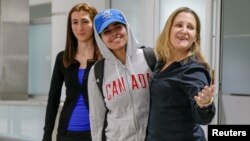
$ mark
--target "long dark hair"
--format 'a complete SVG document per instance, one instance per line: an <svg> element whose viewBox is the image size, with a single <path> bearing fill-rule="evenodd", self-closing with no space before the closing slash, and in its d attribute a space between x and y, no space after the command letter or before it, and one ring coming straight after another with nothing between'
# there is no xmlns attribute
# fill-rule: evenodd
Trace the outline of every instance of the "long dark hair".
<svg viewBox="0 0 250 141"><path fill-rule="evenodd" d="M65 67L67 67L74 63L76 63L75 57L77 52L77 48L78 44L77 39L74 34L72 30L71 19L72 13L76 11L78 12L83 10L84 11L88 12L93 23L93 20L97 12L96 8L89 4L85 3L81 3L76 5L70 10L70 11L68 15L67 26L66 44L63 58L63 62ZM100 55L97 44L95 39L94 38L94 43L95 47L94 52L94 58L92 59L98 59Z"/></svg>

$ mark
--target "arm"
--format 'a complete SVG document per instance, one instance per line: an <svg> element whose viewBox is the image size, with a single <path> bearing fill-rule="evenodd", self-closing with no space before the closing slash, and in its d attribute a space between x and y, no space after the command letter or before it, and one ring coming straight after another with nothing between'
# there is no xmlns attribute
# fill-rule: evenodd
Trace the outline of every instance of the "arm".
<svg viewBox="0 0 250 141"><path fill-rule="evenodd" d="M210 76L207 70L204 69L200 67L195 67L197 68L192 68L183 73L182 77L181 78L182 83L182 87L184 91L188 96L190 100L192 111L192 115L195 122L199 124L204 124L202 125L208 124L212 121L215 114L215 107L213 102L211 102L211 99L213 95L214 94L209 92L213 91L213 85L211 90L207 87L204 86L209 86L210 82ZM205 93L206 91L206 99L204 94L199 93L200 91ZM199 105L203 107L201 109ZM201 89L205 88L204 90ZM207 106L205 107L202 106Z"/></svg>
<svg viewBox="0 0 250 141"><path fill-rule="evenodd" d="M205 86L203 90L199 92L195 97L194 95L194 98L197 104L200 108L205 108L209 106L213 103L213 99L215 86L213 85L212 84L209 88L209 86Z"/></svg>
<svg viewBox="0 0 250 141"><path fill-rule="evenodd" d="M89 73L88 84L89 105L90 111L90 118L91 132L92 140L97 141L102 141L102 137L105 136L103 131L105 130L105 123L107 111L103 96L102 95L99 90L95 79L93 66L90 71Z"/></svg>
<svg viewBox="0 0 250 141"><path fill-rule="evenodd" d="M60 56L60 54L57 55L54 67L50 86L49 95L47 103L45 120L44 133L42 141L51 141L52 139L52 134L54 127L57 114L59 105L60 103L61 91L64 78L63 72L62 72L61 68L62 56L62 52Z"/></svg>

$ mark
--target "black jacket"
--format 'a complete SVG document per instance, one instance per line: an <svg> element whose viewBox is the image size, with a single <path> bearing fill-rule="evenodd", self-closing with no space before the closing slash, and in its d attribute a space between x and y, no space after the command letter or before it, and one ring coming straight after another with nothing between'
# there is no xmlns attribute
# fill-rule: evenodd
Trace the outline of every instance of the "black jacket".
<svg viewBox="0 0 250 141"><path fill-rule="evenodd" d="M203 109L199 108L195 101L194 96L203 89L205 85L209 85L211 80L209 73L204 66L198 63L193 59L190 58L187 62L183 61L172 63L167 69L160 72L164 64L160 64L156 67L150 88L151 96L150 116L149 117L148 132L147 141L206 141L205 136L203 131L200 125L205 125L210 123L214 117L215 113L215 108L214 104L208 107Z"/></svg>
<svg viewBox="0 0 250 141"><path fill-rule="evenodd" d="M57 115L61 97L61 92L63 84L63 82L65 82L66 92L66 98L60 115L58 127L58 134L65 134L67 129L68 124L75 104L77 101L77 99L82 92L85 103L88 105L87 84L88 74L91 67L94 63L96 61L92 60L88 60L87 66L83 80L83 84L81 85L78 80L78 70L80 65L79 62L77 62L71 65L67 68L64 67L63 62L63 51L59 53L58 52L56 59L52 76L50 88L49 92L49 96L47 104L44 130L43 141L51 141L52 139L52 134L54 127Z"/></svg>

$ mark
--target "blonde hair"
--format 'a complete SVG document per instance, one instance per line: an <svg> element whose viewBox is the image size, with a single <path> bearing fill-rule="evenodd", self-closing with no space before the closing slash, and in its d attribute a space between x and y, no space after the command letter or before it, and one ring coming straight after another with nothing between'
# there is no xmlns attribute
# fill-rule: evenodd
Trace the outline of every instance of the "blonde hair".
<svg viewBox="0 0 250 141"><path fill-rule="evenodd" d="M201 52L200 47L200 30L201 26L199 18L197 14L191 9L187 7L181 7L177 9L170 15L170 16L167 21L162 32L160 34L157 40L156 45L156 51L159 61L162 61L163 63L167 63L170 59L174 57L173 53L171 49L172 46L170 42L170 31L174 20L179 13L183 12L190 13L195 17L196 21L196 39L192 46L188 51L188 52L184 60L188 60L186 59L190 57L192 58L196 58L197 62L201 63L202 64L209 70L210 68L208 63L206 62L204 57Z"/></svg>

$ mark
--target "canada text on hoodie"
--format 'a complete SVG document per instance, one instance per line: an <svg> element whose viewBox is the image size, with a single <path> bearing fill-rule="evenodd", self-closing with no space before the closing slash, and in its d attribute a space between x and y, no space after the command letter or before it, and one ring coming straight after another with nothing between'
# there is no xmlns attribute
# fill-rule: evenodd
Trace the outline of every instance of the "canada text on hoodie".
<svg viewBox="0 0 250 141"><path fill-rule="evenodd" d="M103 97L98 88L94 74L94 69L90 69L88 84L89 97L90 115L90 120L92 140L97 141L102 141L103 130L106 137L107 141L144 141L145 139L148 120L149 110L149 82L152 73L149 67L143 54L143 50L139 49L139 45L132 32L130 26L127 21L124 15L121 13L124 19L125 26L127 30L128 38L126 49L126 63L124 64L114 56L114 54L109 50L100 37L95 26L95 38L99 47L101 53L105 59L103 82L102 88L103 90ZM107 126L104 125L106 119Z"/></svg>

